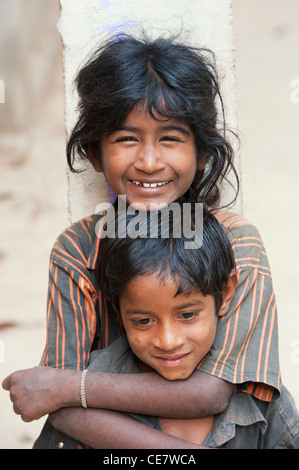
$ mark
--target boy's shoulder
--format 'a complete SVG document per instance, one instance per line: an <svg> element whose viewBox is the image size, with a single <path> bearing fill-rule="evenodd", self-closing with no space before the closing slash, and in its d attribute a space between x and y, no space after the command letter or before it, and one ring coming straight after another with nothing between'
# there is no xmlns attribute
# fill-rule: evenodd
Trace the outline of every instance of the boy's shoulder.
<svg viewBox="0 0 299 470"><path fill-rule="evenodd" d="M274 448L281 449L290 448L299 449L299 413L293 397L287 388L282 385L280 397L267 403L251 397L255 402L264 416L267 424L266 431L264 436L265 448Z"/></svg>
<svg viewBox="0 0 299 470"><path fill-rule="evenodd" d="M223 446L228 449L271 449L276 448L280 449L287 448L299 449L299 414L293 399L291 395L285 387L282 387L281 396L275 400L267 402L258 399L246 393L240 392L234 392L228 405L228 409L216 417L212 433L213 441L219 447Z"/></svg>

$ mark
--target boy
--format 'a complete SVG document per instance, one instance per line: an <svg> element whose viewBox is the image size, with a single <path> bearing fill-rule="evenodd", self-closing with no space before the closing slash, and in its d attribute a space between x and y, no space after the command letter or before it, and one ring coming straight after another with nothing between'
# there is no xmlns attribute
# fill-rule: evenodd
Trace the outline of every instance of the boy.
<svg viewBox="0 0 299 470"><path fill-rule="evenodd" d="M173 221L173 214L169 212L169 218L147 216L145 236L134 238L105 238L101 240L103 254L99 260L96 271L100 289L106 299L111 301L120 315L127 337L121 337L104 350L92 352L88 371L98 373L82 375L81 384L82 404L90 409L61 410L51 416L51 423L57 428L95 448L105 448L107 443L97 437L98 432L106 424L109 441L109 422L98 415L98 411L92 408L106 407L100 397L101 382L104 378L98 371L109 373L132 373L132 381L140 372L157 373L170 381L183 380L189 378L202 360L206 357L213 343L218 323L228 310L238 279L234 269L234 260L230 245L220 225L211 213L204 209L203 216L203 239L198 248L186 249L184 244L191 239L183 227L183 205L181 205L181 219ZM248 394L234 393L226 410L218 415L191 419L171 419L166 416L158 418L135 414L129 416L153 428L148 440L139 442L140 448L199 448L203 447L250 448L299 447L299 415L288 392L283 388L281 398L270 403L261 402ZM60 406L77 406L78 372L56 372L54 380L50 381L50 391L60 390ZM57 447L73 447L81 444L57 432L51 439L59 439ZM130 434L130 419L124 415L127 437L127 448L136 447L136 436ZM195 225L195 204L188 203L192 206L191 232ZM120 220L120 224L130 224L133 216L127 216L126 220ZM181 237L176 237L174 227L181 227ZM168 226L167 237L163 238L165 219ZM59 381L65 373L68 377L69 383ZM158 233L157 239L146 236L151 233ZM117 223L116 228L124 233L123 227ZM35 446L42 447L41 439ZM65 390L61 393L61 384L64 384ZM115 448L119 447L115 436Z"/></svg>

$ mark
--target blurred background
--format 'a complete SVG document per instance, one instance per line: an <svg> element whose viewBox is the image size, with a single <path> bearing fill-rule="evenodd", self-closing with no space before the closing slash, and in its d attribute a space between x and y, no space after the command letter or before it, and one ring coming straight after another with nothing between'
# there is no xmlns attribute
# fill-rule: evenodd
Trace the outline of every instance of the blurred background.
<svg viewBox="0 0 299 470"><path fill-rule="evenodd" d="M1 224L0 241L0 382L13 370L29 367L39 362L45 342L45 328L48 260L51 248L58 234L68 225L62 57L61 41L56 26L59 15L59 5L57 0L0 0L0 216ZM298 208L299 204L299 90L299 31L297 23L299 16L299 0L233 0L234 32L235 41L239 131L241 143L243 206L245 215L258 226L264 240L270 261L278 305L282 378L292 393L299 408L299 306L298 279L299 255L297 247L299 236ZM0 389L0 448L31 448L43 424L43 420L27 424L14 414L8 394Z"/></svg>

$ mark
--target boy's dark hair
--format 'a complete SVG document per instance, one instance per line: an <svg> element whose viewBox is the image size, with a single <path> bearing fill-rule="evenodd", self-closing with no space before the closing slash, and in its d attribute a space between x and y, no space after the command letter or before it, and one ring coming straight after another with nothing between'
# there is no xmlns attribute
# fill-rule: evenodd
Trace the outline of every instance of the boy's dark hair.
<svg viewBox="0 0 299 470"><path fill-rule="evenodd" d="M238 191L238 176L233 164L233 149L226 137L217 127L217 96L221 107L224 121L223 103L219 88L217 73L212 62L208 60L207 55L212 53L206 49L199 49L181 44L170 38L160 38L152 40L146 38L138 39L128 36L118 41L108 42L98 49L91 59L79 72L75 82L79 96L79 118L70 136L67 147L67 159L71 171L75 171L74 164L76 152L83 159L92 157L100 160L100 143L102 138L118 129L130 111L139 103L143 104L155 120L158 113L167 119L176 118L186 122L194 132L198 159L202 158L208 162L205 171L198 172L192 186L195 196L213 207L219 202L220 194L218 186L231 169L237 181L236 195Z"/></svg>
<svg viewBox="0 0 299 470"><path fill-rule="evenodd" d="M212 213L204 205L202 215L203 237L202 242L198 247L189 249L185 248L185 242L191 240L183 227L183 206L184 200L180 200L181 214L180 220L175 220L175 212L168 210L168 221L162 215L162 210L156 213L160 217L154 217L152 212L145 213L144 221L146 228L143 234L156 233L156 238L140 236L136 238L124 237L124 232L134 215L116 215L116 236L112 238L105 237L100 240L101 247L96 266L96 278L102 295L118 308L118 299L126 286L133 279L144 275L156 273L161 280L165 280L170 275L177 283L178 287L177 294L184 292L189 293L198 288L204 295L213 295L217 314L222 302L222 288L228 281L231 272L235 267L234 259L231 246L222 227ZM200 203L191 203L191 230L194 230L196 210L195 205ZM176 236L178 224L182 228L180 237ZM164 237L165 222L168 227L168 236ZM123 234L118 238L117 233Z"/></svg>

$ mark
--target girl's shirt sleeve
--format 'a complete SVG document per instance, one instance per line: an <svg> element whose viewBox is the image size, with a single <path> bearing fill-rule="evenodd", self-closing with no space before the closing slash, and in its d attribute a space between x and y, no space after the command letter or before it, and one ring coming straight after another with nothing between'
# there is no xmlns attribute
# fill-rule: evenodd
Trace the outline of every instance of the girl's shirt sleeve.
<svg viewBox="0 0 299 470"><path fill-rule="evenodd" d="M209 354L201 364L199 369L235 384L236 389L249 393L262 400L269 401L281 391L281 379L279 363L278 329L277 308L273 287L271 274L266 252L262 240L258 231L253 225L240 215L225 211L216 211L215 215L224 228L230 241L234 253L236 268L239 278L235 294L228 313L224 317L219 317L215 341Z"/></svg>
<svg viewBox="0 0 299 470"><path fill-rule="evenodd" d="M98 217L92 216L76 223L65 230L58 238L55 243L50 256L47 313L47 332L45 349L41 361L41 365L63 368L81 370L87 367L91 351L105 347L113 341L122 333L117 316L112 305L108 305L102 297L97 287L94 274L94 266L100 239L96 236Z"/></svg>

